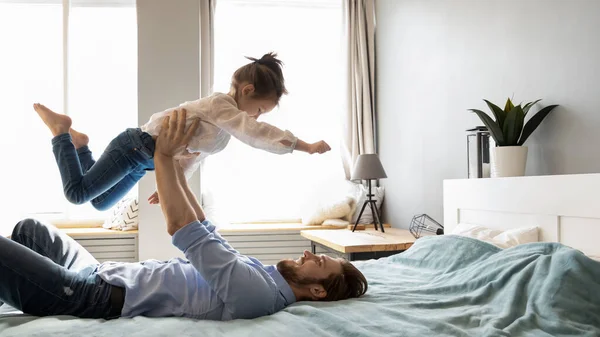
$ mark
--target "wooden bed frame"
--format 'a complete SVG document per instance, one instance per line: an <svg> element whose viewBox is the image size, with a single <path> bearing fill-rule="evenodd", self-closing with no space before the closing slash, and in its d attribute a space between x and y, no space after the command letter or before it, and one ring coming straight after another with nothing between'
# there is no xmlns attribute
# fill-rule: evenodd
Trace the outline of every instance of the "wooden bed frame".
<svg viewBox="0 0 600 337"><path fill-rule="evenodd" d="M600 174L577 174L573 175L538 176L506 178L444 180L444 224L446 233L450 233L455 226L460 223L476 224L493 228L506 229L529 226L538 226L540 231L539 241L559 242L577 249L590 256L596 257L600 256Z"/></svg>

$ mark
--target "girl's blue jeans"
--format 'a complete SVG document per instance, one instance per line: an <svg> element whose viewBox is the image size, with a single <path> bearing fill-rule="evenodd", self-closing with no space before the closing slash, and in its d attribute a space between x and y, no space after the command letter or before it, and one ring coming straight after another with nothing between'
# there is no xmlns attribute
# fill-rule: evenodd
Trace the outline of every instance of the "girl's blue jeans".
<svg viewBox="0 0 600 337"><path fill-rule="evenodd" d="M82 204L90 201L94 208L101 211L109 209L125 196L145 174L146 170L154 170L154 158L155 143L151 135L136 128L132 128L125 131L112 140L104 152L98 160L94 161L91 151L85 146L76 150L69 133L58 135L52 139L53 150L59 169L63 185L64 192L66 199L75 204Z"/></svg>

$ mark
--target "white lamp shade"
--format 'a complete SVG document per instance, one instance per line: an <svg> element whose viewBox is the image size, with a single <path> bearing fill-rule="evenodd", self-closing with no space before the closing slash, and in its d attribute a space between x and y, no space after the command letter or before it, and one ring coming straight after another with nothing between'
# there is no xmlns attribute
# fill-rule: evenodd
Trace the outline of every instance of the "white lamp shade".
<svg viewBox="0 0 600 337"><path fill-rule="evenodd" d="M355 164L354 169L351 176L351 180L367 180L374 179L387 178L385 171L379 159L377 154L362 154L359 155Z"/></svg>

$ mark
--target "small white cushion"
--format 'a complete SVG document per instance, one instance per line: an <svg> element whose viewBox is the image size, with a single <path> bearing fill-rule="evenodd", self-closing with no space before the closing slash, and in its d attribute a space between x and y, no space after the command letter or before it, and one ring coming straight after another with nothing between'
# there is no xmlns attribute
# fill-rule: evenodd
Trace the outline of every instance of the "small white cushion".
<svg viewBox="0 0 600 337"><path fill-rule="evenodd" d="M114 206L110 213L110 215L105 221L103 225L104 228L116 230L121 230L125 231L138 229L139 219L139 207L137 198L126 197Z"/></svg>
<svg viewBox="0 0 600 337"><path fill-rule="evenodd" d="M321 224L323 225L336 226L341 227L345 227L351 224L350 223L350 222L346 220L342 219L327 219Z"/></svg>
<svg viewBox="0 0 600 337"><path fill-rule="evenodd" d="M302 219L302 225L321 225L326 219L347 219L354 210L356 204L356 200L349 196L347 196L339 200L327 201L324 200L312 205L312 207L306 207Z"/></svg>
<svg viewBox="0 0 600 337"><path fill-rule="evenodd" d="M469 237L484 241L502 248L509 248L521 244L535 242L539 242L539 231L538 227L524 227L505 230L500 230L472 224L459 223L450 234Z"/></svg>

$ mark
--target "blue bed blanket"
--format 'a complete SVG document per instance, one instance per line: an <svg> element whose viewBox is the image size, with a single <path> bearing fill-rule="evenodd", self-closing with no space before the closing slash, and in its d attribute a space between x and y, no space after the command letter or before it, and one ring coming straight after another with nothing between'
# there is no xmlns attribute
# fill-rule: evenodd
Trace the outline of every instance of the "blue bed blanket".
<svg viewBox="0 0 600 337"><path fill-rule="evenodd" d="M600 336L600 263L585 256L580 252L557 243L534 243L503 250L478 240L455 236L421 238L406 252L387 258L356 263L370 281L368 294L359 299L327 303L299 302L274 315L251 320L237 320L229 322L196 321L178 318L149 318L141 317L108 321L78 319L62 316L38 318L23 315L0 318L0 336L43 336L50 335L75 336L342 336Z"/></svg>

